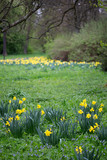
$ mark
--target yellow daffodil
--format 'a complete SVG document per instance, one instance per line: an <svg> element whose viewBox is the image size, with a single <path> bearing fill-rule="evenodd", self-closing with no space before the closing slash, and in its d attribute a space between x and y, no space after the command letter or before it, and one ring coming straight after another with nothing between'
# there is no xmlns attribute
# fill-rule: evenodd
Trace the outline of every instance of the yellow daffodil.
<svg viewBox="0 0 107 160"><path fill-rule="evenodd" d="M87 107L87 103L84 103L84 107L86 108Z"/></svg>
<svg viewBox="0 0 107 160"><path fill-rule="evenodd" d="M84 98L83 103L86 103L86 99L85 100Z"/></svg>
<svg viewBox="0 0 107 160"><path fill-rule="evenodd" d="M16 97L14 95L13 100L16 100Z"/></svg>
<svg viewBox="0 0 107 160"><path fill-rule="evenodd" d="M92 112L94 112L94 109L92 108L89 110Z"/></svg>
<svg viewBox="0 0 107 160"><path fill-rule="evenodd" d="M92 104L95 105L96 103L96 101L92 101Z"/></svg>
<svg viewBox="0 0 107 160"><path fill-rule="evenodd" d="M83 114L83 111L81 110L78 111L79 114Z"/></svg>
<svg viewBox="0 0 107 160"><path fill-rule="evenodd" d="M93 117L93 119L98 119L98 115L96 113Z"/></svg>
<svg viewBox="0 0 107 160"><path fill-rule="evenodd" d="M38 104L37 107L39 110L41 107L41 105Z"/></svg>
<svg viewBox="0 0 107 160"><path fill-rule="evenodd" d="M19 104L22 104L24 102L21 100L19 100Z"/></svg>
<svg viewBox="0 0 107 160"><path fill-rule="evenodd" d="M52 135L52 132L48 130L47 130L44 132L46 136L50 136L51 133Z"/></svg>
<svg viewBox="0 0 107 160"><path fill-rule="evenodd" d="M80 106L84 106L84 103L82 102L81 101Z"/></svg>
<svg viewBox="0 0 107 160"><path fill-rule="evenodd" d="M17 115L16 114L15 120L20 120L20 117Z"/></svg>
<svg viewBox="0 0 107 160"><path fill-rule="evenodd" d="M23 99L22 97L22 101L26 101L26 100L25 96Z"/></svg>
<svg viewBox="0 0 107 160"><path fill-rule="evenodd" d="M9 103L11 103L11 100L9 100Z"/></svg>
<svg viewBox="0 0 107 160"><path fill-rule="evenodd" d="M94 128L91 126L90 125L89 132L92 132Z"/></svg>
<svg viewBox="0 0 107 160"><path fill-rule="evenodd" d="M9 121L6 121L5 125L10 126L10 125Z"/></svg>
<svg viewBox="0 0 107 160"><path fill-rule="evenodd" d="M21 113L26 112L26 109L24 107L21 111L23 112Z"/></svg>
<svg viewBox="0 0 107 160"><path fill-rule="evenodd" d="M80 145L79 148L80 154L82 154L82 147Z"/></svg>
<svg viewBox="0 0 107 160"><path fill-rule="evenodd" d="M9 117L8 121L9 120L11 123L13 121L13 117Z"/></svg>
<svg viewBox="0 0 107 160"><path fill-rule="evenodd" d="M104 105L105 104L101 103L100 107L103 107Z"/></svg>
<svg viewBox="0 0 107 160"><path fill-rule="evenodd" d="M94 128L98 128L99 130L99 126L98 123L95 123Z"/></svg>
<svg viewBox="0 0 107 160"><path fill-rule="evenodd" d="M86 118L89 118L87 119L91 118L91 114L89 112L86 116Z"/></svg>
<svg viewBox="0 0 107 160"><path fill-rule="evenodd" d="M61 121L65 120L65 117L63 117L60 119Z"/></svg>
<svg viewBox="0 0 107 160"><path fill-rule="evenodd" d="M82 148L83 147L79 146L80 147L76 146L76 149L75 149L78 155L79 153L82 154Z"/></svg>
<svg viewBox="0 0 107 160"><path fill-rule="evenodd" d="M21 114L22 112L22 110L18 109L16 110L16 114Z"/></svg>
<svg viewBox="0 0 107 160"><path fill-rule="evenodd" d="M103 108L99 108L99 112L102 112Z"/></svg>
<svg viewBox="0 0 107 160"><path fill-rule="evenodd" d="M75 149L77 153L78 154L79 154L79 150L77 145L76 148L77 149Z"/></svg>
<svg viewBox="0 0 107 160"><path fill-rule="evenodd" d="M45 113L42 109L41 111L41 115L44 115Z"/></svg>

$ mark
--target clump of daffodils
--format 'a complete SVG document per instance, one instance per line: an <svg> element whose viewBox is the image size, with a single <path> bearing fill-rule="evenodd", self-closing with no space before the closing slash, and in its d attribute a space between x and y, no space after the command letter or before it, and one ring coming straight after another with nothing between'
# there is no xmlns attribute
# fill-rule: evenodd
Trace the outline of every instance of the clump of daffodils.
<svg viewBox="0 0 107 160"><path fill-rule="evenodd" d="M16 114L23 114L21 113L26 112L26 109L25 108L21 109L17 109L16 111Z"/></svg>
<svg viewBox="0 0 107 160"><path fill-rule="evenodd" d="M80 146L76 146L75 150L77 153L78 155L79 153L82 154L82 147Z"/></svg>
<svg viewBox="0 0 107 160"><path fill-rule="evenodd" d="M89 104L88 104L86 99L84 99L80 104L80 109L78 111L78 120L82 131L85 132L87 131L91 133L94 133L96 128L98 128L98 127L100 124L101 119L102 115L102 111L103 111L104 104L102 102L98 107L98 105L96 101L93 101Z"/></svg>

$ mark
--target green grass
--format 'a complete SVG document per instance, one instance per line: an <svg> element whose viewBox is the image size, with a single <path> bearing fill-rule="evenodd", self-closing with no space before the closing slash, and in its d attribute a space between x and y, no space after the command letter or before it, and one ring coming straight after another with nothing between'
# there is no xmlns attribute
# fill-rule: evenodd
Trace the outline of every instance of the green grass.
<svg viewBox="0 0 107 160"><path fill-rule="evenodd" d="M107 107L106 109L107 103L106 99L107 97L107 78L106 73L101 71L100 69L82 68L76 66L73 68L70 67L66 68L51 70L39 68L33 68L32 66L12 65L0 65L0 99L6 101L10 100L14 96L19 98L26 97L26 107L29 111L29 108L36 108L38 102L42 107L42 109L48 107L52 107L58 109L62 109L67 112L67 116L75 119L76 115L75 112L75 108L79 110L79 105L82 100L86 98L88 103L92 102L93 99L99 104L104 102L104 106L103 124L105 125L107 121L106 117L107 115ZM27 159L54 160L59 160L61 159L66 160L67 157L74 156L74 148L76 145L87 146L90 148L93 146L98 147L101 152L103 152L101 160L106 159L106 155L107 156L105 147L107 147L107 143L98 140L96 141L95 135L84 134L77 134L75 138L70 140L64 139L61 140L57 147L49 146L47 145L43 146L38 135L31 136L26 134L20 139L14 138L6 133L5 129L0 121L0 159L4 160L15 159L22 160Z"/></svg>

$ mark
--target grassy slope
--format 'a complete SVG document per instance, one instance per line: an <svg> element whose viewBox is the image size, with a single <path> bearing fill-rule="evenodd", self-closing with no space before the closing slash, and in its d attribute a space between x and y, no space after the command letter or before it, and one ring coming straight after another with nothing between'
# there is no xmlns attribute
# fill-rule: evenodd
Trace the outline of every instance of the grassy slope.
<svg viewBox="0 0 107 160"><path fill-rule="evenodd" d="M104 103L107 107L107 103L106 99L107 93L106 94L107 89L105 86L107 78L105 73L96 69L89 69L76 67L72 68L68 68L57 70L47 70L32 68L31 66L27 67L23 66L10 66L0 65L0 100L9 100L11 97L16 95L19 98L25 96L27 99L26 103L27 107L35 107L39 103L44 107L48 107L48 106L56 108L62 108L68 112L68 116L74 116L75 112L74 111L74 107L79 108L79 104L85 97L89 103L93 100L97 101L99 103ZM85 138L86 135L76 136L79 138L75 141L65 141L60 145L59 143L59 148L53 147L51 149L47 149L45 146L42 150L40 140L37 135L33 137L31 136L25 136L21 141L17 139L12 138L7 136L3 130L3 128L0 128L1 131L0 136L0 151L2 151L0 158L5 159L16 159L16 154L18 159L26 159L29 153L29 159L36 159L34 153L39 155L41 160L44 159L58 159L64 155L72 155L72 152L74 152L74 143L77 144L94 145L95 146L99 145L99 147L105 152L103 144L99 142L98 144L90 138ZM104 123L106 123L106 116L106 112L103 117ZM64 151L62 153L62 147ZM105 112L107 109L105 107ZM103 157L104 159L104 154ZM90 144L89 143L90 140Z"/></svg>

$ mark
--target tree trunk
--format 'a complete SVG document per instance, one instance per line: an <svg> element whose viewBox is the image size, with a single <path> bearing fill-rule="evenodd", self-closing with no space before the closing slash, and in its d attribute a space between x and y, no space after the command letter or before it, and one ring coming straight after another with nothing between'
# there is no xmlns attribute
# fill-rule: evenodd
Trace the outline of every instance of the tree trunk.
<svg viewBox="0 0 107 160"><path fill-rule="evenodd" d="M6 47L6 32L4 32L3 35L3 58L5 61L5 56L7 56Z"/></svg>
<svg viewBox="0 0 107 160"><path fill-rule="evenodd" d="M29 41L29 37L31 29L31 24L29 23L27 31L27 34L25 43L24 50L24 54L27 54L28 50Z"/></svg>

